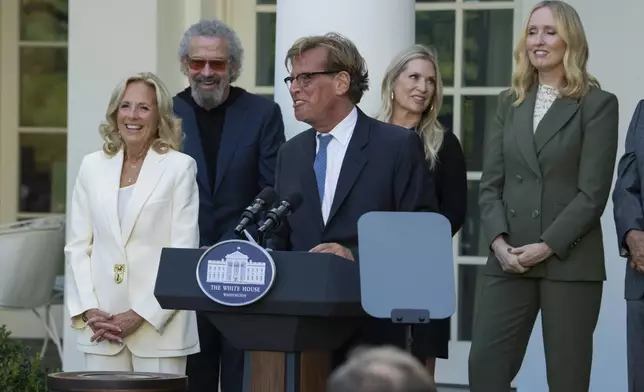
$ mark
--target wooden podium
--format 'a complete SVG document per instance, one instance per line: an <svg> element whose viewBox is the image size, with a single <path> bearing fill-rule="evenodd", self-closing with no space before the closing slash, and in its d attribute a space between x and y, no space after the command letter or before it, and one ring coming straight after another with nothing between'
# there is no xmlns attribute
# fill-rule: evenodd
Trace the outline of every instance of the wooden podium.
<svg viewBox="0 0 644 392"><path fill-rule="evenodd" d="M320 392L326 392L326 381L331 372L329 351L319 350L321 351L309 351L297 354L288 354L277 352L269 352L253 351L249 352L250 359L247 363L249 375L249 388L244 387L251 392L281 392L289 390ZM299 375L292 380L295 384L292 389L287 387L289 380L287 369L289 361L294 361L295 366L299 366Z"/></svg>
<svg viewBox="0 0 644 392"><path fill-rule="evenodd" d="M194 310L205 314L209 319L234 346L247 352L243 392L325 392L327 379L331 370L331 353L349 339L367 316L361 306L359 269L357 265L334 255L304 252L269 252L276 264L276 276L274 286L259 302L246 306L232 307L220 305L207 297L199 288L196 278L196 270L199 259L205 250L165 248L162 253L154 294L163 309Z"/></svg>

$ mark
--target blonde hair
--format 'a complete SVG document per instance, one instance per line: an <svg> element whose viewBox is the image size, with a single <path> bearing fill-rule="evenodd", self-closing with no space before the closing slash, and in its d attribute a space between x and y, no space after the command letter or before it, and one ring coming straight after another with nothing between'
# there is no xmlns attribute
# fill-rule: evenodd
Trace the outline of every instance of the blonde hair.
<svg viewBox="0 0 644 392"><path fill-rule="evenodd" d="M550 9L553 15L557 32L567 46L563 57L564 73L564 80L559 92L562 97L580 98L586 94L592 86L600 88L599 81L587 72L587 65L589 54L589 48L582 22L578 14L574 8L563 1L547 0L539 3L533 8L526 22L523 34L518 43L514 53L516 68L512 78L512 86L509 92L517 97L513 105L517 106L526 98L528 91L538 83L538 72L529 60L527 50L527 40L530 18L535 11L541 8L546 7Z"/></svg>
<svg viewBox="0 0 644 392"><path fill-rule="evenodd" d="M435 69L436 85L433 97L431 97L429 106L421 115L417 130L423 141L425 153L425 158L430 162L430 166L433 170L438 160L438 153L443 142L444 136L444 129L437 118L443 102L443 85L438 63L436 51L432 48L421 45L414 45L399 53L391 62L386 71L382 82L381 91L381 106L379 111L378 120L385 122L391 122L393 114L393 93L397 81L400 75L406 68L409 62L416 59L420 59L428 61L432 63Z"/></svg>
<svg viewBox="0 0 644 392"><path fill-rule="evenodd" d="M183 136L181 120L174 116L172 105L172 98L168 90L164 84L155 74L148 72L142 72L131 76L121 81L113 91L111 95L106 113L105 120L99 127L99 132L103 140L103 151L109 156L114 156L125 146L119 132L117 122L117 112L126 89L131 83L138 82L142 82L155 90L156 104L159 116L158 132L150 147L156 152L161 154L165 153L170 149L178 151L181 149L181 144Z"/></svg>

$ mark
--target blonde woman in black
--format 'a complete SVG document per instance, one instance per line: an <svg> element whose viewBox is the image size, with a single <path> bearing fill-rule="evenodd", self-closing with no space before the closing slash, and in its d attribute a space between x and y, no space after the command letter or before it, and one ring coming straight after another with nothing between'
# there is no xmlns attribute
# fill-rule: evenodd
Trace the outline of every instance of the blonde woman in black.
<svg viewBox="0 0 644 392"><path fill-rule="evenodd" d="M413 45L397 55L387 68L381 87L382 102L378 119L382 121L414 130L423 142L427 163L432 172L440 213L449 219L453 235L457 233L464 223L466 211L467 184L465 160L461 146L456 136L441 125L438 118L443 99L443 87L436 53L431 49L421 45ZM449 319L435 320L426 325L416 327L414 339L413 354L425 364L429 372L434 375L436 358L448 358L448 345L450 333Z"/></svg>

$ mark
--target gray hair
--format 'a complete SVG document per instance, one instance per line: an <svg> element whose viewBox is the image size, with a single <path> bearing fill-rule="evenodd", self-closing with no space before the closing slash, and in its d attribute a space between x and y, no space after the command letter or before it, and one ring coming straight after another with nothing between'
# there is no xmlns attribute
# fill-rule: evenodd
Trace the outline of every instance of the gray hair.
<svg viewBox="0 0 644 392"><path fill-rule="evenodd" d="M380 347L359 347L352 352L346 362L332 373L327 382L327 392L437 392L433 378L421 363L410 354L392 346L384 346Z"/></svg>
<svg viewBox="0 0 644 392"><path fill-rule="evenodd" d="M196 37L213 37L222 39L228 41L229 61L232 66L229 69L230 82L234 82L239 77L242 68L244 52L241 41L235 31L231 29L228 25L218 20L202 20L192 25L186 30L180 43L178 55L182 63L182 71L186 74L185 70L183 60L187 58L189 54L189 48L191 40Z"/></svg>

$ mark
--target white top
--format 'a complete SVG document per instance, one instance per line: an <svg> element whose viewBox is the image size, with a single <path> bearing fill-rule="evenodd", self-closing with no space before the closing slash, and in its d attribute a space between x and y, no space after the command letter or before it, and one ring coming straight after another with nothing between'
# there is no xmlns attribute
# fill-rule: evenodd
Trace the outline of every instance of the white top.
<svg viewBox="0 0 644 392"><path fill-rule="evenodd" d="M119 189L118 202L118 213L119 223L122 223L129 201L134 190L134 184L129 186L125 187Z"/></svg>
<svg viewBox="0 0 644 392"><path fill-rule="evenodd" d="M321 207L324 225L326 225L329 216L343 161L358 118L357 109L354 107L350 113L328 133L332 138L327 147L327 160L324 193ZM319 140L316 134L316 155L319 148Z"/></svg>
<svg viewBox="0 0 644 392"><path fill-rule="evenodd" d="M536 132L538 126L540 122L551 106L554 102L559 96L558 89L554 87L546 85L539 85L536 100L533 117L533 132Z"/></svg>

